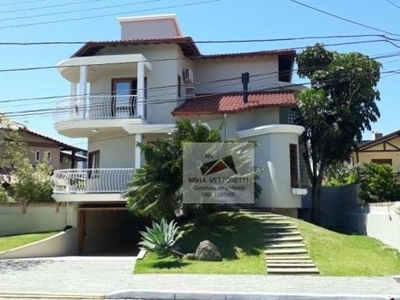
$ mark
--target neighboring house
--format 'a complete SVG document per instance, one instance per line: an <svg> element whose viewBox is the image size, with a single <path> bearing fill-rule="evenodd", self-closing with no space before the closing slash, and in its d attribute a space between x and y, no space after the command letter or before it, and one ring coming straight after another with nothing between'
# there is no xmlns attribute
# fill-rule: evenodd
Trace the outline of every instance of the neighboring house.
<svg viewBox="0 0 400 300"><path fill-rule="evenodd" d="M57 64L59 72L70 84L72 96L57 101L54 127L61 134L71 138L88 138L88 169L79 171L73 170L56 170L53 179L54 197L57 201L66 202L75 207L77 214L70 217L70 225L78 228L79 249L81 253L92 252L114 244L123 230L129 217L115 214L126 206L123 194L136 169L145 163L136 142L149 143L174 132L177 119L187 118L207 124L212 128L219 128L222 123L221 134L223 138L237 138L243 141L256 140L259 144L255 151L255 166L265 169L260 174L259 182L263 188L261 197L254 206L295 216L301 204L301 195L305 190L293 189L301 182L298 143L298 137L303 131L302 127L293 125L292 108L296 106L295 92L301 88L291 84L295 53L292 49L238 53L202 55L191 37L183 36L175 14L117 19L121 27L121 40L88 42L69 58ZM243 102L241 74L248 71L250 75L248 104Z"/></svg>
<svg viewBox="0 0 400 300"><path fill-rule="evenodd" d="M28 156L31 163L35 165L42 161L47 161L51 165L53 170L81 168L85 166L86 160L86 150L67 144L47 136L38 133L25 128L19 130L21 136L28 146Z"/></svg>
<svg viewBox="0 0 400 300"><path fill-rule="evenodd" d="M351 159L353 165L364 163L384 163L392 165L396 169L399 174L400 172L400 129L387 135L377 132L372 132L372 140L364 141L361 142L353 153Z"/></svg>

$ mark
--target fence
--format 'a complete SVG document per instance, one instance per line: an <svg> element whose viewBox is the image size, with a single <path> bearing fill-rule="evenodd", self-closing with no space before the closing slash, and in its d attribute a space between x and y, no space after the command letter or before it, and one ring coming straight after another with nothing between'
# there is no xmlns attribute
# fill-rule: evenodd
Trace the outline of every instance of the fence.
<svg viewBox="0 0 400 300"><path fill-rule="evenodd" d="M363 234L376 238L389 245L400 250L400 202L370 203L364 203L359 201L357 196L358 188L355 184L341 187L322 187L321 224L323 227L340 229L356 233ZM311 210L312 206L311 199L311 191L302 200L302 208L298 211L299 218L310 221L311 217Z"/></svg>
<svg viewBox="0 0 400 300"><path fill-rule="evenodd" d="M47 231L55 231L63 229L66 225L70 225L67 220L73 216L73 208L62 205L59 203L0 203L0 236Z"/></svg>

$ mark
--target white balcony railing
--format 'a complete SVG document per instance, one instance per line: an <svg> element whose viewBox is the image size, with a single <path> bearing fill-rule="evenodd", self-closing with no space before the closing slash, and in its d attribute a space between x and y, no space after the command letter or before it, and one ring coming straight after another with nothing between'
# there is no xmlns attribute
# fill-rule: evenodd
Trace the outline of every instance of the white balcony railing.
<svg viewBox="0 0 400 300"><path fill-rule="evenodd" d="M138 116L138 110L137 95L91 95L89 96L77 96L60 99L57 103L54 115L55 121L78 120L114 119L124 119L141 117L146 118L146 116ZM146 113L146 108L145 103L141 103L144 107L144 113Z"/></svg>
<svg viewBox="0 0 400 300"><path fill-rule="evenodd" d="M74 169L56 170L52 176L51 183L54 194L91 193L121 193L127 190L128 184L132 179L135 170L131 168L103 168L101 169Z"/></svg>

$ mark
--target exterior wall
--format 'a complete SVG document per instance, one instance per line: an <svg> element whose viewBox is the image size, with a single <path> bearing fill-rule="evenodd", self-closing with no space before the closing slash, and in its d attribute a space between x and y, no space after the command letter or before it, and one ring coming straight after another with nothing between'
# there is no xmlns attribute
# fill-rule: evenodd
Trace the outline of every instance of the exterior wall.
<svg viewBox="0 0 400 300"><path fill-rule="evenodd" d="M218 129L223 125L221 129L221 137L224 139L237 138L237 131L239 131L265 125L280 124L280 119L279 108L266 108L241 113L239 114L232 114L225 117L221 115L192 116L187 117L194 122L202 122L206 123L213 129ZM177 119L182 119L186 117L184 117L180 117Z"/></svg>
<svg viewBox="0 0 400 300"><path fill-rule="evenodd" d="M77 243L78 240L77 235L77 228L73 228L69 230L48 238L44 240L10 250L2 252L0 252L0 259L32 258L41 257L52 257L59 256L76 255L78 250Z"/></svg>
<svg viewBox="0 0 400 300"><path fill-rule="evenodd" d="M58 144L49 140L36 135L32 134L28 132L20 131L21 136L27 144L29 149L28 153L28 157L30 161L35 166L38 162L35 161L35 151L40 149L41 153L41 160L43 160L43 156L46 151L52 151L52 157L51 164L54 170L60 169L60 148Z"/></svg>
<svg viewBox="0 0 400 300"><path fill-rule="evenodd" d="M147 20L121 22L121 40L144 39L149 39L177 37L180 35L175 24L174 19L153 19Z"/></svg>
<svg viewBox="0 0 400 300"><path fill-rule="evenodd" d="M301 207L301 197L292 194L292 189L290 179L289 145L298 143L298 136L287 133L275 133L257 137L258 147L255 148L255 156L256 166L264 170L259 175L260 177L259 182L263 188L261 196L256 205L258 207L288 208Z"/></svg>
<svg viewBox="0 0 400 300"><path fill-rule="evenodd" d="M17 204L5 203L0 205L0 236L50 231L62 230L67 225L75 226L73 214L74 214L74 209L72 205L68 206L60 206L60 204L53 203L29 204L27 207L22 204L16 203Z"/></svg>
<svg viewBox="0 0 400 300"><path fill-rule="evenodd" d="M107 55L128 54L141 53L149 60L152 66L152 71L146 71L147 83L147 122L155 124L165 124L176 123L171 113L177 105L177 74L181 74L181 70L178 71L178 61L180 50L178 46L174 45L157 45L157 47L153 46L135 46L119 47L115 48L109 47L99 51L98 55ZM91 83L91 93L94 94L100 93L105 94L111 94L111 78L116 77L136 77L136 71L134 70L131 72L119 71L115 73L105 72L104 74L99 70L101 76Z"/></svg>
<svg viewBox="0 0 400 300"><path fill-rule="evenodd" d="M88 153L95 151L100 150L100 168L135 168L135 136L125 133L121 130L122 131L106 133L99 134L88 139Z"/></svg>
<svg viewBox="0 0 400 300"><path fill-rule="evenodd" d="M267 88L276 87L278 82L278 56L267 56L269 57L239 58L215 59L199 60L195 61L194 76L195 86L197 94L208 93L220 93L241 91L243 86L241 80L241 74L244 72L249 72L251 76L256 76L250 78L249 91L254 90L258 90ZM237 78L230 80L225 80L228 78ZM219 80L223 80L225 81L215 82Z"/></svg>
<svg viewBox="0 0 400 300"><path fill-rule="evenodd" d="M335 228L354 233L366 235L377 239L388 245L400 250L400 202L370 203L362 203L357 199L358 189L357 185L350 185L338 187L322 187L322 212L321 216L322 226L330 228ZM301 209L299 209L299 217L306 220L311 220L311 210L312 206L311 199L311 193L303 198L303 204Z"/></svg>
<svg viewBox="0 0 400 300"><path fill-rule="evenodd" d="M356 153L352 153L352 160L353 164L362 163L370 163L374 159L392 159L392 166L400 173L400 151L394 147L400 148L400 138L396 138L389 141L387 141L391 144L386 143L385 146L383 142L358 153L358 159Z"/></svg>
<svg viewBox="0 0 400 300"><path fill-rule="evenodd" d="M364 206L358 205L353 207L345 212L344 217L345 223L345 227L351 231L361 233L380 240L384 243L393 247L400 251L400 202L390 203L368 204Z"/></svg>
<svg viewBox="0 0 400 300"><path fill-rule="evenodd" d="M369 163L374 159L392 159L392 165L399 173L400 171L400 151L396 152L389 152L384 151L380 152L362 152L358 153L358 157L359 163ZM354 161L356 164L356 159Z"/></svg>

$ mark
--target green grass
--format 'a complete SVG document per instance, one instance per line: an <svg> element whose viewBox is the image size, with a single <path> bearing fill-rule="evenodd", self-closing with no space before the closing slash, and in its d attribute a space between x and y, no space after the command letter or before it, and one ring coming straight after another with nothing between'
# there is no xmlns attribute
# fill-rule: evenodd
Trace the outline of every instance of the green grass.
<svg viewBox="0 0 400 300"><path fill-rule="evenodd" d="M328 230L297 219L292 219L299 227L311 257L316 264L323 275L342 276L374 276L395 275L400 274L400 253L396 250L389 247L377 240L366 236L343 234Z"/></svg>
<svg viewBox="0 0 400 300"><path fill-rule="evenodd" d="M0 252L4 251L25 245L44 239L53 235L57 234L59 232L44 232L40 233L36 233L26 234L7 236L0 237Z"/></svg>
<svg viewBox="0 0 400 300"><path fill-rule="evenodd" d="M231 213L219 213L209 216L209 221L207 225L201 228L194 228L193 224L189 224L184 227L185 233L182 239L179 241L185 252L194 252L200 241L205 240L209 240L215 244L219 249L223 257L223 261L219 262L208 262L184 260L180 261L175 258L169 257L158 257L156 254L148 252L143 260L137 261L135 268L135 273L181 273L204 274L265 274L266 268L264 253L264 247L261 224L254 218L241 214L229 212Z"/></svg>

